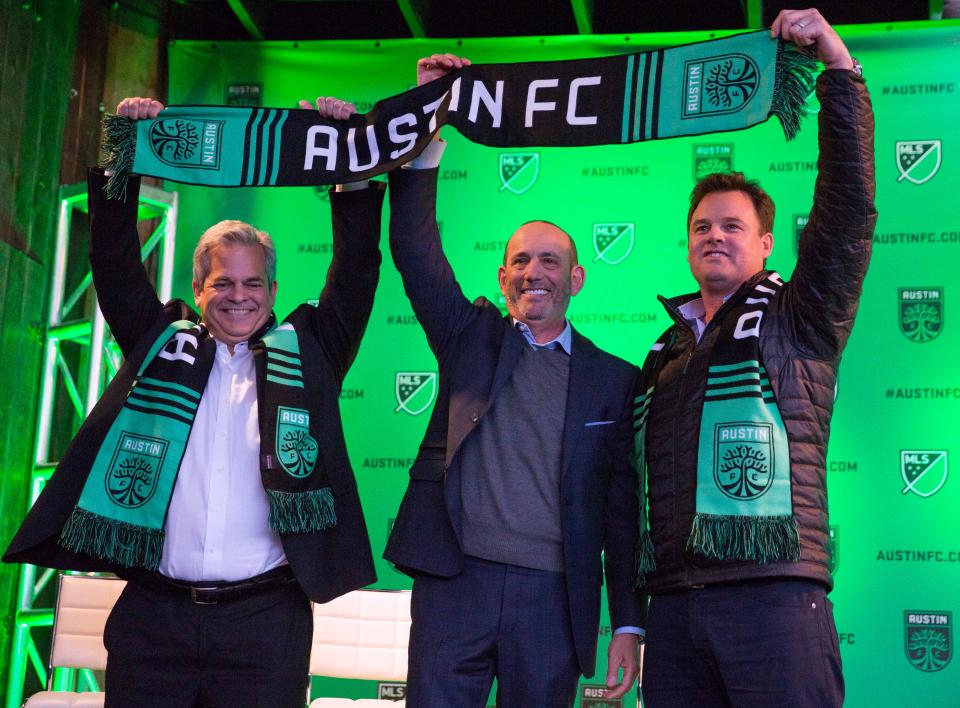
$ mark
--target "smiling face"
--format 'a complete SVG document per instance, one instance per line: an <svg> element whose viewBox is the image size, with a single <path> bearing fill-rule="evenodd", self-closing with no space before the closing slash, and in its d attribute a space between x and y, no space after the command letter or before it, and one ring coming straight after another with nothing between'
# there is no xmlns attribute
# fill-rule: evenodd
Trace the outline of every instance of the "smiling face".
<svg viewBox="0 0 960 708"><path fill-rule="evenodd" d="M267 322L273 307L277 286L276 281L269 282L267 273L263 248L257 245L223 242L210 250L210 271L201 283L194 280L193 285L196 305L200 308L203 320L213 336L228 345L231 353L235 344L246 341Z"/></svg>
<svg viewBox="0 0 960 708"><path fill-rule="evenodd" d="M561 333L566 325L565 314L571 297L581 291L585 276L583 267L575 263L569 236L555 225L536 221L523 225L510 239L507 245L504 264L499 269L499 282L509 313L513 318L526 324L538 341L548 341Z"/></svg>
<svg viewBox="0 0 960 708"><path fill-rule="evenodd" d="M763 268L765 260L772 252L773 238L770 232L762 233L756 208L747 194L741 191L720 191L707 194L699 203L691 216L688 228L688 261L693 275L703 293L719 296L725 296L735 291L743 283Z"/></svg>

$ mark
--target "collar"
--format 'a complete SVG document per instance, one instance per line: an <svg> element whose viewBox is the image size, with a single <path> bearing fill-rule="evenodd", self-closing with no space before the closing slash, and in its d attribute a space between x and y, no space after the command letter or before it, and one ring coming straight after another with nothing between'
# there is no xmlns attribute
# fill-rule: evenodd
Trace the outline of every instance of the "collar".
<svg viewBox="0 0 960 708"><path fill-rule="evenodd" d="M572 351L572 328L568 319L563 331L556 338L544 343L537 343L528 325L511 317L511 322L516 329L524 336L533 349L543 348L552 349L560 348L569 356Z"/></svg>

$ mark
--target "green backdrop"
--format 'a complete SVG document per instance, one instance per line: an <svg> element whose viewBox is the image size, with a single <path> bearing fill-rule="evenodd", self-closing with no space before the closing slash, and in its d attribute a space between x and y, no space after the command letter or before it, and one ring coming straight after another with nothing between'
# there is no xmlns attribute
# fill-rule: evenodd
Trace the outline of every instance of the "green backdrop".
<svg viewBox="0 0 960 708"><path fill-rule="evenodd" d="M862 61L875 106L879 224L858 320L842 365L827 468L837 583L833 594L850 706L958 705L960 660L954 661L953 613L960 615L960 483L948 476L948 459L957 452L960 369L955 365L960 324L944 302L957 296L960 228L956 189L960 182L960 82L960 22L936 22L839 28L851 50ZM816 168L816 124L811 116L795 142L787 144L776 120L747 131L629 145L578 149L498 150L469 143L447 127L438 209L445 249L467 296L499 297L495 276L505 239L521 223L534 217L555 221L574 235L587 272L586 289L571 303L570 320L601 347L638 364L668 320L654 295L674 295L695 289L685 261L685 214L695 173L734 168L760 180L778 204L772 265L788 278L795 263L795 237L810 207ZM230 43L176 42L170 46L170 103L246 103L292 108L298 99L330 94L355 102L363 112L380 98L408 89L415 81L415 59L434 52L455 52L478 62L541 60L619 53L713 38L720 33L452 40ZM381 552L433 402L436 366L387 255L370 325L341 398L345 429L376 556ZM200 232L216 220L238 217L270 232L278 245L279 315L318 294L331 254L329 205L325 190L308 188L220 190L170 184L180 192L176 293L189 298L191 253ZM407 588L410 581L379 559L379 588ZM314 686L366 698L377 694L375 683ZM605 705L588 686L602 683L603 666L581 691L583 706ZM611 630L606 624L600 628L601 657Z"/></svg>

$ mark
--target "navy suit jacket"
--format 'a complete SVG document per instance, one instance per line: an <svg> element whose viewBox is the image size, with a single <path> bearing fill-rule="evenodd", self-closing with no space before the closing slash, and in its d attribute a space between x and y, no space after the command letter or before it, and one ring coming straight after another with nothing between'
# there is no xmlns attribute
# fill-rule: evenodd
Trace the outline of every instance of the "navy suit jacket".
<svg viewBox="0 0 960 708"><path fill-rule="evenodd" d="M390 238L391 251L408 296L439 364L439 391L431 418L410 475L410 479L384 557L406 572L453 576L461 572L463 560L459 537L460 515L459 479L452 472L471 473L457 465L460 446L483 419L518 360L526 340L492 303L482 297L473 304L465 298L443 253L435 218L437 170L398 170L390 174L391 223ZM611 626L641 626L643 603L633 589L638 528L637 476L629 461L631 446L631 394L638 371L634 366L597 348L574 330L561 454L561 492L563 551L572 628L581 671L589 678L594 672L600 611L600 590L605 566Z"/></svg>

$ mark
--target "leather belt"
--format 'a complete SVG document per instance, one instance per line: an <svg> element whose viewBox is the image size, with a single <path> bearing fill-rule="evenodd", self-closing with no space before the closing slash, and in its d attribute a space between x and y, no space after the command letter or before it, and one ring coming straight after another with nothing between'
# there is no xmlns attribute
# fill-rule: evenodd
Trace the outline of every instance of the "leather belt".
<svg viewBox="0 0 960 708"><path fill-rule="evenodd" d="M213 605L245 599L272 590L278 589L296 582L289 565L284 565L251 578L239 581L186 582L169 578L158 573L143 574L136 577L137 581L152 589L171 595L190 599L196 605Z"/></svg>

